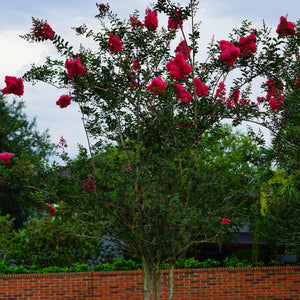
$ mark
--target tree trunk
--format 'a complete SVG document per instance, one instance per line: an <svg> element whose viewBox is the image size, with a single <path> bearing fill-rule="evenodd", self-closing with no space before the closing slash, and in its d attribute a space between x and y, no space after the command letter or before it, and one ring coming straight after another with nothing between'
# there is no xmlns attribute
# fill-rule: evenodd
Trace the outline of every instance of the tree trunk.
<svg viewBox="0 0 300 300"><path fill-rule="evenodd" d="M161 274L160 270L159 263L158 263L154 265L153 274L154 292L155 300L160 300L160 274Z"/></svg>
<svg viewBox="0 0 300 300"><path fill-rule="evenodd" d="M171 264L169 267L168 284L168 300L173 300L173 280L174 268L174 264Z"/></svg>
<svg viewBox="0 0 300 300"><path fill-rule="evenodd" d="M143 286L144 300L151 300L150 298L149 287L150 273L149 268L147 264L146 260L144 256L142 256L142 263L143 281Z"/></svg>

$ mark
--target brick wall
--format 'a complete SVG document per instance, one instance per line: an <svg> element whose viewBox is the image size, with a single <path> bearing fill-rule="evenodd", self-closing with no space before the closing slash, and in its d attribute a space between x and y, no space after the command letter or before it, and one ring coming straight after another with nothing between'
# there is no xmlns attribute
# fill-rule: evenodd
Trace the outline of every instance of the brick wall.
<svg viewBox="0 0 300 300"><path fill-rule="evenodd" d="M174 299L186 300L195 299L219 300L232 299L270 299L274 300L285 299L300 299L300 266L293 267L269 267L247 268L233 268L177 270L174 273ZM142 275L140 271L122 271L118 272L63 273L59 274L35 274L13 275L0 275L0 299L13 300L79 300L83 299L96 300L123 300L127 299L138 300L143 299L142 290ZM167 282L168 272L163 270L162 279L162 291L161 296L162 300L167 299Z"/></svg>

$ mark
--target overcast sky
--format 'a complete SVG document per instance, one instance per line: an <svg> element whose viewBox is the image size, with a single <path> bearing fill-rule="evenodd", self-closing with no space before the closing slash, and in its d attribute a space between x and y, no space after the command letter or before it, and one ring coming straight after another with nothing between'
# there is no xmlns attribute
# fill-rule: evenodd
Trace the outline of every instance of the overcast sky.
<svg viewBox="0 0 300 300"><path fill-rule="evenodd" d="M54 30L68 40L75 43L78 39L71 27L75 27L84 23L96 29L99 23L94 17L97 13L96 0L17 0L11 1L1 0L0 18L0 89L5 87L4 79L6 75L19 77L34 63L41 64L46 56L55 55L54 46L48 41L41 43L31 44L18 37L30 31L32 25L31 17L47 20ZM217 40L226 38L232 28L240 26L242 20L246 19L253 22L253 27L261 27L263 19L275 32L280 16L288 16L288 20L294 22L299 19L300 5L300 0L246 0L200 0L199 11L197 18L201 21L201 42L204 47L214 33ZM48 128L53 142L57 143L61 135L68 141L69 153L73 158L77 152L77 143L87 145L77 107L75 103L66 109L61 109L54 104L62 93L62 91L43 84L32 85L25 82L25 94L20 98L26 102L26 113L29 118L36 117L39 131L43 131ZM127 18L136 8L140 11L141 19L143 18L145 9L150 6L153 1L143 0L112 0L108 2L113 10L123 19ZM14 96L8 96L6 100L11 101ZM188 3L186 0L179 3Z"/></svg>

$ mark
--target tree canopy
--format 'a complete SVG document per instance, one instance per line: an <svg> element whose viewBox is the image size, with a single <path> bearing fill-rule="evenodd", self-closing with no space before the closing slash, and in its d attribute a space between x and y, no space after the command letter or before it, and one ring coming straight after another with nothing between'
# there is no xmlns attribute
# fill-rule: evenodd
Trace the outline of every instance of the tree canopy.
<svg viewBox="0 0 300 300"><path fill-rule="evenodd" d="M1 94L0 96L0 120L1 124L0 133L0 152L13 153L13 160L7 164L1 163L0 168L0 205L1 211L4 215L9 214L15 217L15 224L17 227L22 226L23 223L33 211L31 209L38 205L33 201L32 190L28 187L29 182L33 183L32 179L37 182L36 176L39 169L43 169L43 161L52 153L54 149L53 145L50 141L48 132L41 133L37 130L35 120L29 121L23 110L24 108L24 102L14 100L9 104Z"/></svg>
<svg viewBox="0 0 300 300"><path fill-rule="evenodd" d="M51 41L63 59L52 59L48 57L42 66L33 65L22 79L34 82L40 80L61 88L68 88L69 94L60 96L56 104L65 109L76 102L82 114L89 145L90 164L82 167L78 173L77 180L85 176L81 193L76 196L64 185L56 185L57 192L48 192L47 197L56 202L61 201L70 205L69 210L76 211L78 224L94 222L94 233L105 231L128 249L141 261L143 271L145 299L150 299L151 283L153 279L155 299L159 299L159 264L166 259L170 265L169 299L172 299L172 271L175 263L191 244L207 241L216 241L224 231L238 223L244 201L255 197L247 187L247 176L251 176L251 168L262 160L254 158L258 151L248 140L235 144L229 133L221 129L221 123L225 120L231 120L234 127L246 121L264 126L282 138L293 147L298 147L282 133L284 116L286 111L285 102L298 88L300 74L299 65L299 49L300 38L299 23L292 23L281 16L275 37L271 37L269 29L265 26L261 29L253 29L250 22L245 21L224 40L211 42L207 49L207 58L199 57L199 24L196 19L198 1L191 0L186 8L166 0L160 0L151 8L146 8L143 23L137 10L128 20L122 21L111 11L109 5L98 4L100 27L98 32L91 31L84 25L75 29L77 33L93 40L97 46L95 50L81 46L77 52L43 20L33 19L33 30L23 37L32 42ZM6 92L22 93L16 79L10 79ZM264 92L256 95L252 88L253 81L258 78L264 81L262 85ZM165 13L169 18L167 28L159 27L158 13ZM192 25L188 34L184 28L189 20ZM82 149L82 161L88 161ZM97 168L97 159L101 160L101 168ZM62 195L61 191L70 191L70 195ZM65 182L71 179L59 177ZM114 154L108 155L107 148ZM257 146L261 139L256 138Z"/></svg>

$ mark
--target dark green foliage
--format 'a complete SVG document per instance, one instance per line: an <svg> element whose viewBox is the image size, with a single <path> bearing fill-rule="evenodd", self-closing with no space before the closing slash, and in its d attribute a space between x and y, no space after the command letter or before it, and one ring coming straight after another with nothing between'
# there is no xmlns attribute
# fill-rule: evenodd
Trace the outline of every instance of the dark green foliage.
<svg viewBox="0 0 300 300"><path fill-rule="evenodd" d="M45 216L43 218L30 220L22 229L16 230L12 229L12 223L9 216L1 217L0 243L1 251L1 256L9 264L15 264L19 266L34 267L41 268L54 266L59 267L67 267L76 269L77 264L93 264L98 263L101 259L103 254L106 250L101 241L85 237L80 228L76 228L72 223L75 218L68 219L64 216L51 217Z"/></svg>
<svg viewBox="0 0 300 300"><path fill-rule="evenodd" d="M53 154L54 145L49 140L49 135L47 131L43 133L38 132L36 128L35 120L29 121L23 111L24 107L24 102L14 100L11 104L6 101L4 97L0 94L0 121L1 125L0 132L0 152L8 152L13 153L13 158L11 162L7 164L0 163L0 208L3 214L10 214L15 217L14 226L21 227L25 220L34 212L36 205L32 191L28 185L39 185L36 177L39 173L44 171L45 166L44 161L51 154Z"/></svg>
<svg viewBox="0 0 300 300"><path fill-rule="evenodd" d="M54 273L77 272L89 272L93 271L95 272L116 271L141 270L141 265L131 260L126 260L122 258L118 259L111 263L106 263L92 267L84 264L75 264L72 268L64 267L60 267L52 266L41 269L34 265L28 268L22 266L14 267L8 267L4 261L0 261L0 274L21 274L44 273ZM179 259L175 265L175 269L195 269L218 268L224 267L229 268L253 267L254 265L248 261L244 259L241 260L236 257L229 257L224 260L220 261L212 259L208 259L204 261L199 261L193 258L185 259ZM277 261L273 261L268 265L273 266L296 265L298 264L289 264L282 262ZM170 267L166 262L161 264L161 269L166 269ZM259 262L254 266L264 266L264 263Z"/></svg>

